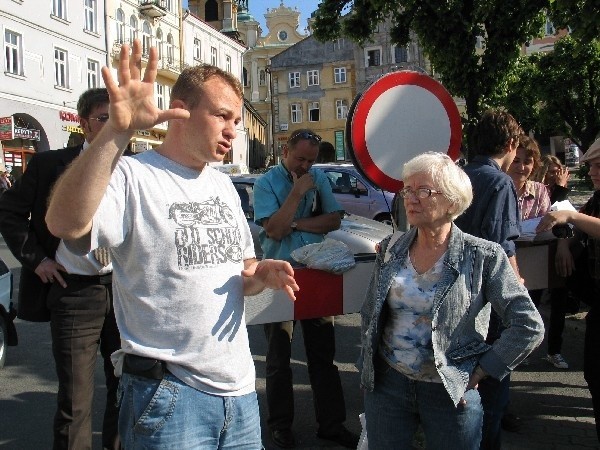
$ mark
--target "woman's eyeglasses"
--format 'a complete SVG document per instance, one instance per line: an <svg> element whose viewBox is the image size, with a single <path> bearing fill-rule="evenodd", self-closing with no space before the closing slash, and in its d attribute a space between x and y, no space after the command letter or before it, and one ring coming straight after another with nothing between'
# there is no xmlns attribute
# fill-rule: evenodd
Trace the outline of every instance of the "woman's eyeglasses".
<svg viewBox="0 0 600 450"><path fill-rule="evenodd" d="M429 197L433 194L442 194L442 192L427 188L417 188L415 191L410 188L404 188L397 193L403 198L414 197L420 199L425 199Z"/></svg>
<svg viewBox="0 0 600 450"><path fill-rule="evenodd" d="M293 134L290 138L288 142L292 145L296 143L300 139L314 140L317 144L321 142L322 138L318 135L314 133L303 131L305 132L300 132Z"/></svg>
<svg viewBox="0 0 600 450"><path fill-rule="evenodd" d="M90 120L95 120L101 123L105 123L107 122L109 118L109 114L103 114L97 117L91 117L87 118Z"/></svg>

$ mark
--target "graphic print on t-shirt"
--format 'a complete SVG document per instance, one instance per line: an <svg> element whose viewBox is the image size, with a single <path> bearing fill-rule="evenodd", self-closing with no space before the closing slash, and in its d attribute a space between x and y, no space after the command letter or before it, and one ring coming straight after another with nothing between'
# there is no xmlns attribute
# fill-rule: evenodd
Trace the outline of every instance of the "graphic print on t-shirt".
<svg viewBox="0 0 600 450"><path fill-rule="evenodd" d="M169 209L169 217L180 227L175 229L175 241L177 252L179 269L186 270L212 267L229 262L238 263L242 261L241 234L234 214L228 205L220 201L219 197L212 197L205 202L173 203Z"/></svg>

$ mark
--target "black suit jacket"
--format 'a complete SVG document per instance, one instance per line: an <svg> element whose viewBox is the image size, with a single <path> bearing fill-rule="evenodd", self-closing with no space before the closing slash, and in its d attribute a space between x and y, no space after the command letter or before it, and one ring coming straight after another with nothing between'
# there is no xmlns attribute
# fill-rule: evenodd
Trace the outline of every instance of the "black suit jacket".
<svg viewBox="0 0 600 450"><path fill-rule="evenodd" d="M78 146L35 154L29 162L24 174L12 187L0 196L0 232L12 253L23 265L20 279L18 305L18 317L24 320L35 321L49 321L50 313L46 306L46 297L50 284L46 284L33 272L45 257L54 258L60 239L50 234L45 221L48 199L53 185L64 170L80 153L82 146Z"/></svg>

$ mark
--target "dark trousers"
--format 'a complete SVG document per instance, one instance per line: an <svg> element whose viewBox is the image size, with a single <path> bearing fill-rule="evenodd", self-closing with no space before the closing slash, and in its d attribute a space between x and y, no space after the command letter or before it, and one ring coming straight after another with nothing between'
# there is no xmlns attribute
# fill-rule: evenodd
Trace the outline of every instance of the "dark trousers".
<svg viewBox="0 0 600 450"><path fill-rule="evenodd" d="M550 296L550 309L551 307L549 322L547 329L548 333L547 339L548 349L547 353L550 355L560 354L562 347L562 336L565 325L565 316L567 312L568 304L568 292L566 288L552 288L549 290ZM540 306L543 289L528 291L536 307Z"/></svg>
<svg viewBox="0 0 600 450"><path fill-rule="evenodd" d="M508 375L500 381L489 377L479 382L478 388L484 413L482 433L482 440L480 446L481 450L501 450L501 420L509 401L509 397L510 375Z"/></svg>
<svg viewBox="0 0 600 450"><path fill-rule="evenodd" d="M598 439L600 443L600 311L598 305L594 305L588 312L586 318L586 327L584 347L584 376L591 394Z"/></svg>
<svg viewBox="0 0 600 450"><path fill-rule="evenodd" d="M501 420L505 412L509 402L510 393L509 389L510 385L510 375L508 375L501 381L489 377L479 382L478 388L484 413L482 433L482 440L480 446L481 450L501 450ZM498 339L505 328L500 317L492 308L490 318L488 332L486 343L492 345Z"/></svg>
<svg viewBox="0 0 600 450"><path fill-rule="evenodd" d="M87 282L67 279L68 288L62 288L58 283L54 283L48 295L48 306L51 311L51 324L52 344L58 381L57 409L54 420L54 449L92 449L92 428L91 424L92 402L94 391L94 376L98 347L103 358L107 390L106 408L104 416L102 440L104 448L116 449L120 447L118 433L118 410L116 400L118 383L110 357L112 353L120 348L120 338L115 319L112 301L112 288L110 284L91 284Z"/></svg>
<svg viewBox="0 0 600 450"><path fill-rule="evenodd" d="M335 339L333 317L326 317L299 321L302 327L307 363L319 433L335 435L346 418L345 402L338 370L334 364L335 348ZM271 430L291 429L294 416L294 406L292 372L290 365L291 349L291 342L296 321L287 322L265 324L264 328L268 342L266 361L266 389L269 414L267 424Z"/></svg>

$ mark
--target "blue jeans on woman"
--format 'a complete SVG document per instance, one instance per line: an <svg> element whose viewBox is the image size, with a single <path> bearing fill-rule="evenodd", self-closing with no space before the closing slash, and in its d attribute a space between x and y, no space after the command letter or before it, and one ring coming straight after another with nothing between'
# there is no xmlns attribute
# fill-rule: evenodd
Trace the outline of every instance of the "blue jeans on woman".
<svg viewBox="0 0 600 450"><path fill-rule="evenodd" d="M263 448L261 440L260 419L257 397L255 392L241 396L220 396L204 393L187 385L168 372L161 381L123 373L120 381L121 401L119 417L119 431L123 447L129 450L153 448L180 450L229 449L240 449L257 450Z"/></svg>
<svg viewBox="0 0 600 450"><path fill-rule="evenodd" d="M442 383L415 381L398 372L380 358L376 356L374 391L365 393L365 412L369 447L376 449L405 449L412 448L413 437L420 423L425 434L426 448L431 449L458 450L479 449L482 431L483 411L478 391L474 389L468 390L463 397L467 404L455 406Z"/></svg>

